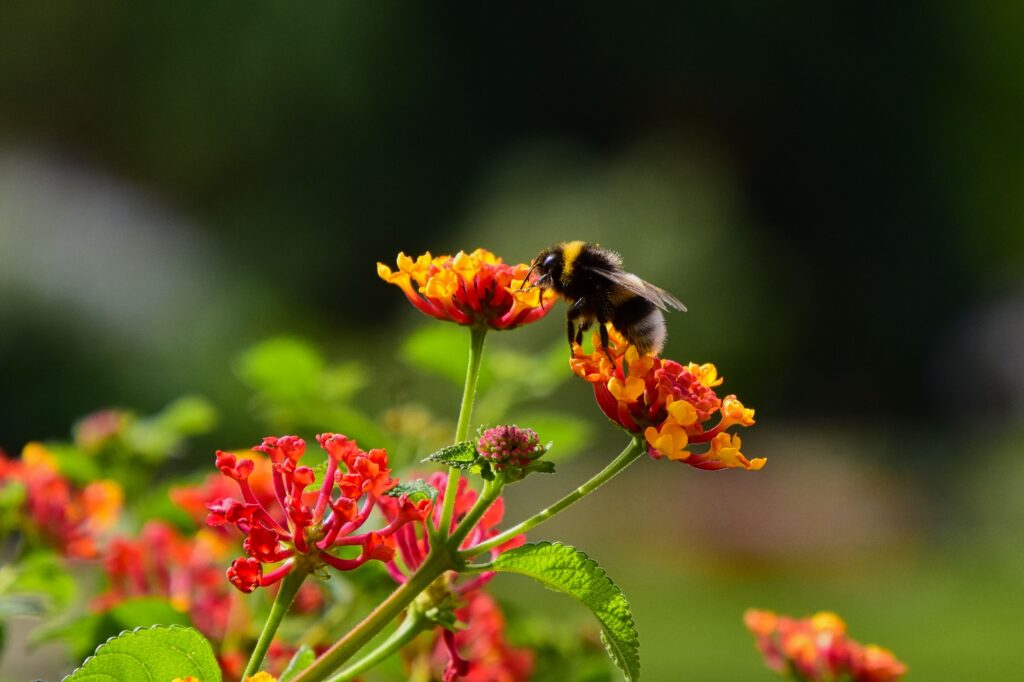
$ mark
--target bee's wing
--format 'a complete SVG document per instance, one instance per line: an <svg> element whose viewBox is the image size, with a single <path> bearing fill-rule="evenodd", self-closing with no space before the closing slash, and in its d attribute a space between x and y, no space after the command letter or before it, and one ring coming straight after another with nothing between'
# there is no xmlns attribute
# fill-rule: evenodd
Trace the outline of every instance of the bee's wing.
<svg viewBox="0 0 1024 682"><path fill-rule="evenodd" d="M646 281L631 273L620 271L612 271L601 268L593 268L597 273L611 282L629 291L650 301L663 310L667 311L669 307L682 311L687 311L686 306L670 293Z"/></svg>

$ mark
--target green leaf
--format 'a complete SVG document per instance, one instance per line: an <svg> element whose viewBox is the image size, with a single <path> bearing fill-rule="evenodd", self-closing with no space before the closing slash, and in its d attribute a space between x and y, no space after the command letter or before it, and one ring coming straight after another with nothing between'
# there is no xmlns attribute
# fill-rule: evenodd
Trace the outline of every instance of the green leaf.
<svg viewBox="0 0 1024 682"><path fill-rule="evenodd" d="M529 464L524 470L526 473L555 473L555 463L548 460L539 460Z"/></svg>
<svg viewBox="0 0 1024 682"><path fill-rule="evenodd" d="M216 408L207 400L199 396L186 396L176 400L167 406L156 416L151 419L158 427L181 436L190 436L203 434L211 430L216 424L218 416Z"/></svg>
<svg viewBox="0 0 1024 682"><path fill-rule="evenodd" d="M74 482L83 484L103 478L100 466L94 458L75 446L62 443L46 443L46 449L56 460L59 471Z"/></svg>
<svg viewBox="0 0 1024 682"><path fill-rule="evenodd" d="M0 510L13 510L21 507L27 496L26 490L24 485L17 481L10 480L5 482L0 488Z"/></svg>
<svg viewBox="0 0 1024 682"><path fill-rule="evenodd" d="M477 463L477 454L475 444L471 441L465 441L449 446L445 447L422 460L424 462L437 462L454 468L463 469L469 469Z"/></svg>
<svg viewBox="0 0 1024 682"><path fill-rule="evenodd" d="M614 584L601 567L584 553L568 545L544 542L536 544L528 544L501 554L488 566L488 570L521 574L533 578L547 587L574 597L592 611L602 627L602 637L611 658L623 673L628 682L639 680L640 670L639 643L628 601L619 588Z"/></svg>
<svg viewBox="0 0 1024 682"><path fill-rule="evenodd" d="M277 400L293 400L307 397L313 394L317 383L326 368L325 360L311 345L295 337L276 337L265 341L245 351L239 359L236 371L240 378L251 388L264 393Z"/></svg>
<svg viewBox="0 0 1024 682"><path fill-rule="evenodd" d="M319 391L323 399L336 402L346 402L368 383L367 372L363 366L354 362L332 366L326 369L319 379Z"/></svg>
<svg viewBox="0 0 1024 682"><path fill-rule="evenodd" d="M315 653L308 645L302 645L295 653L285 669L278 678L278 682L288 682L296 676L300 672L311 665L316 659Z"/></svg>
<svg viewBox="0 0 1024 682"><path fill-rule="evenodd" d="M16 576L10 587L11 592L45 595L49 608L53 610L61 610L73 601L77 592L77 586L61 558L52 552L41 551L28 554L18 562Z"/></svg>
<svg viewBox="0 0 1024 682"><path fill-rule="evenodd" d="M433 486L421 479L414 480L400 483L386 492L387 496L398 497L406 493L413 502L426 498L435 503L440 492Z"/></svg>
<svg viewBox="0 0 1024 682"><path fill-rule="evenodd" d="M164 682L180 677L192 676L204 682L220 682L222 678L220 670L209 642L196 630L186 627L161 625L124 632L98 647L94 655L85 660L82 666L65 678L63 682L103 682L111 679L120 682Z"/></svg>

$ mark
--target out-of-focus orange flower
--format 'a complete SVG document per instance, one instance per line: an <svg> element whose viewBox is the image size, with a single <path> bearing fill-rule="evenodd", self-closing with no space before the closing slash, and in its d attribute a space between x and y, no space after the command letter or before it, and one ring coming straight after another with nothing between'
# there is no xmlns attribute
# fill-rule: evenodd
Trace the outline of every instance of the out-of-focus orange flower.
<svg viewBox="0 0 1024 682"><path fill-rule="evenodd" d="M556 296L554 292L533 287L522 288L530 267L525 264L509 265L484 248L468 253L461 251L454 256L433 256L428 252L414 259L400 252L397 258L397 271L382 263L377 264L378 276L386 282L399 286L413 305L422 312L438 319L471 326L485 326L499 330L509 329L535 321L547 314Z"/></svg>
<svg viewBox="0 0 1024 682"><path fill-rule="evenodd" d="M592 384L598 404L607 417L631 433L643 436L653 457L665 457L703 469L742 468L756 471L764 466L766 458L749 459L740 452L741 438L725 431L732 426L750 426L754 424L754 410L747 408L733 394L720 399L713 388L723 383L713 365L682 364L654 355L641 355L613 328L609 326L609 346L602 349L595 334L595 352L588 354L578 345L574 345L570 365L576 374ZM705 452L695 453L689 448L695 444L706 444ZM711 423L717 414L718 423Z"/></svg>
<svg viewBox="0 0 1024 682"><path fill-rule="evenodd" d="M832 612L821 612L808 618L795 619L768 611L750 609L744 615L746 626L754 634L756 646L761 652L768 667L785 676L797 675L808 682L833 682L840 679L855 682L897 682L907 671L907 666L898 660L890 651L875 645L863 645L847 637L845 621Z"/></svg>
<svg viewBox="0 0 1024 682"><path fill-rule="evenodd" d="M190 615L196 627L208 637L217 641L223 640L227 630L233 592L223 581L223 562L229 551L222 538L208 529L201 529L192 537L185 537L164 522L152 521L144 525L137 538L118 538L112 541L104 556L104 565L109 581L109 588L93 602L93 609L103 613L126 599L148 596L166 597L174 608Z"/></svg>
<svg viewBox="0 0 1024 682"><path fill-rule="evenodd" d="M119 517L123 501L123 492L116 482L105 480L92 482L82 489L76 487L60 473L56 458L41 443L29 443L24 447L20 461L9 459L0 454L0 488L16 483L24 487L25 499L20 513L26 533L40 538L69 558L95 558L99 552L97 546L101 534L113 526Z"/></svg>

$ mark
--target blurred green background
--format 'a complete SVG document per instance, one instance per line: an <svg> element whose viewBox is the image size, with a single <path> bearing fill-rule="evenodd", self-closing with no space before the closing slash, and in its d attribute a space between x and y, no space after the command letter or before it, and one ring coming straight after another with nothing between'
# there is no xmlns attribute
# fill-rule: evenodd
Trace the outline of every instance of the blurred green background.
<svg viewBox="0 0 1024 682"><path fill-rule="evenodd" d="M515 263L564 238L597 241L622 253L627 268L677 294L691 311L670 316L667 357L717 364L730 391L758 410L759 426L743 434L746 454L770 458L761 474L707 473L647 461L534 536L572 542L601 560L634 602L648 680L769 680L741 623L747 605L800 614L832 608L847 618L853 636L892 647L918 680L1020 679L1024 653L1016 643L1024 561L1024 139L1024 6L1019 3L679 3L633 8L576 3L510 7L374 3L37 3L12 0L0 7L0 446L15 453L30 439L66 438L76 417L110 405L152 414L182 394L203 394L221 413L217 428L185 452L180 468L205 467L212 449L256 442L266 422L241 352L270 337L306 338L329 363L365 367L351 386L344 371L324 390L357 395L360 409L379 418L416 402L450 420L457 409L458 386L399 360L406 335L428 324L373 269L400 251L445 253L485 246ZM582 452L556 476L510 492L514 517L550 500L620 449L623 438L602 420L581 381L524 389L518 415L543 414L552 404L572 414ZM559 311L527 331L491 336L490 349L544 354L563 340ZM529 594L539 612L588 619L561 598L508 578L498 591ZM465 348L448 345L440 352L461 365Z"/></svg>

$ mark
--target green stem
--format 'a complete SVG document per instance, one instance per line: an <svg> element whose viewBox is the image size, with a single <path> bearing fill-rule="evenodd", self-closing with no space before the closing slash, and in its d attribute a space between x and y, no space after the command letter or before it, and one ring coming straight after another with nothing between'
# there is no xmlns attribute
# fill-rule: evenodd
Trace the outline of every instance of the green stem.
<svg viewBox="0 0 1024 682"><path fill-rule="evenodd" d="M629 444L617 457L598 473L575 490L565 496L555 503L495 537L460 553L460 557L467 559L505 543L516 536L526 532L572 505L580 499L593 492L623 470L644 453L646 449L643 441L637 436Z"/></svg>
<svg viewBox="0 0 1024 682"><path fill-rule="evenodd" d="M458 443L466 440L468 435L486 334L488 328L473 326L471 330L471 339L466 377L454 442ZM453 467L449 469L444 502L438 530L442 537L448 536L454 508L456 493L461 476L461 471Z"/></svg>
<svg viewBox="0 0 1024 682"><path fill-rule="evenodd" d="M298 591L308 574L304 569L298 567L282 579L280 587L262 631L242 676L243 680L257 673L262 664L267 651L282 621Z"/></svg>
<svg viewBox="0 0 1024 682"><path fill-rule="evenodd" d="M503 474L499 474L494 480L484 482L484 487L474 505L453 532L446 544L454 552L458 551L459 546L471 530L475 527L479 520L500 495L504 484Z"/></svg>
<svg viewBox="0 0 1024 682"><path fill-rule="evenodd" d="M410 609L409 615L405 620L388 639L366 656L328 680L328 682L347 682L351 680L384 660L415 638L421 632L430 627L431 623L415 609Z"/></svg>
<svg viewBox="0 0 1024 682"><path fill-rule="evenodd" d="M311 666L303 671L293 682L320 682L326 679L329 674L352 656L395 618L425 589L439 576L454 566L449 552L441 550L431 552L416 572L354 628L322 654Z"/></svg>

